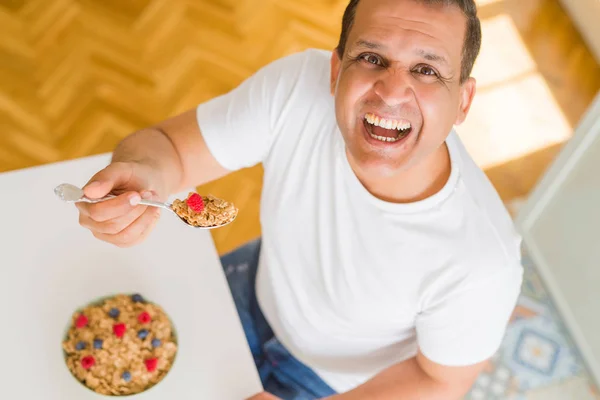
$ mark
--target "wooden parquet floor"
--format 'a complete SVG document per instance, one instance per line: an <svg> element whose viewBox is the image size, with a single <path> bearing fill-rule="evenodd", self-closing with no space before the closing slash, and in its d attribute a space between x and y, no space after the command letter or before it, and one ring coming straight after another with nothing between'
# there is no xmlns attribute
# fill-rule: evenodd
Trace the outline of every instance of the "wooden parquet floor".
<svg viewBox="0 0 600 400"><path fill-rule="evenodd" d="M120 139L135 130L175 114L231 89L263 65L277 58L309 47L332 48L337 42L341 16L348 0L7 0L0 1L0 172L38 165L111 151ZM481 6L482 18L504 13L513 19L529 52L535 60L564 113L574 125L600 87L600 70L556 0L531 0L526 2L507 0ZM199 189L234 201L242 209L238 220L228 227L212 231L218 251L223 253L260 234L258 219L262 170L257 166L233 174ZM513 164L495 166L490 175L505 199L526 194L560 147L548 148L549 156L536 157L526 176L522 177L522 168ZM527 3L527 13L522 13L519 4ZM528 164L526 157L515 162Z"/></svg>

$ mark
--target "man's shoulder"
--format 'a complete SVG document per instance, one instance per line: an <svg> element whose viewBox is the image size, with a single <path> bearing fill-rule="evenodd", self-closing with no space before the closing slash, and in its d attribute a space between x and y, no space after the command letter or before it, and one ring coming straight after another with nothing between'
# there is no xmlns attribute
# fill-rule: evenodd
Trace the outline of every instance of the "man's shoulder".
<svg viewBox="0 0 600 400"><path fill-rule="evenodd" d="M486 260L490 265L495 264L494 259L502 264L520 259L520 251L521 237L517 230L512 217L498 192L481 167L477 165L456 133L454 131L449 138L449 145L453 146L458 158L456 162L459 173L459 202L455 205L461 208L460 213L466 217L465 226L469 228L465 230L465 240L468 251L476 264Z"/></svg>
<svg viewBox="0 0 600 400"><path fill-rule="evenodd" d="M269 62L264 68L271 70L289 71L293 73L301 72L307 74L321 74L324 72L329 72L330 64L330 59L333 52L315 48L309 48L304 50L288 54Z"/></svg>
<svg viewBox="0 0 600 400"><path fill-rule="evenodd" d="M263 74L276 82L282 79L294 85L295 89L309 89L313 91L325 83L325 88L329 88L329 83L331 51L313 48L309 48L304 50L289 54L272 61L263 67ZM300 84L296 88L296 82Z"/></svg>
<svg viewBox="0 0 600 400"><path fill-rule="evenodd" d="M285 55L273 61L274 62L285 62L296 63L299 61L303 61L312 63L316 65L323 64L328 65L333 51L324 49L314 48L306 48L306 49L291 53Z"/></svg>
<svg viewBox="0 0 600 400"><path fill-rule="evenodd" d="M484 171L482 167L477 164L455 130L449 136L447 142L452 149L454 158L453 162L458 171L459 177L459 181L464 193L469 195L465 197L469 206L474 206L487 214L495 214L499 219L493 219L492 224L501 223L513 225L512 220L504 203L498 191Z"/></svg>

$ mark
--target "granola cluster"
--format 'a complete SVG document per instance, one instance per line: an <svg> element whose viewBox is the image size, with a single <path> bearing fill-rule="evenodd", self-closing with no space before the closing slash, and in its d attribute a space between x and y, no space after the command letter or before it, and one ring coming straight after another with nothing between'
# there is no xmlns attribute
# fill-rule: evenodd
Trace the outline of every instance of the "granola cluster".
<svg viewBox="0 0 600 400"><path fill-rule="evenodd" d="M67 365L72 374L86 386L98 393L106 395L129 395L143 392L158 383L170 370L178 348L170 321L163 310L158 306L147 301L139 294L129 295L121 294L89 306L75 313L72 318L72 324L63 343L63 348Z"/></svg>
<svg viewBox="0 0 600 400"><path fill-rule="evenodd" d="M185 200L175 199L172 205L173 210L181 217L193 226L206 227L210 227L224 225L234 220L239 210L231 203L211 195L205 196L201 196L196 193L190 192Z"/></svg>

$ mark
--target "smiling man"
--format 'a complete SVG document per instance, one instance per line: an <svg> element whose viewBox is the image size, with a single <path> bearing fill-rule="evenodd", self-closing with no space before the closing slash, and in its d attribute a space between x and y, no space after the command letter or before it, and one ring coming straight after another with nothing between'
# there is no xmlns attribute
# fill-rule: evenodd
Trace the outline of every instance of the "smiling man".
<svg viewBox="0 0 600 400"><path fill-rule="evenodd" d="M89 197L100 197L111 191L120 194L116 199L93 205L79 203L80 223L100 239L124 247L143 241L157 218L156 210L137 205L140 197L166 199L168 195L262 162L265 170L261 206L262 237L221 259L265 390L254 398L314 399L459 399L468 391L488 358L498 349L521 288L520 239L496 191L466 151L453 127L465 120L475 93L475 81L470 75L482 39L473 0L351 0L344 15L339 45L333 52L311 49L271 62L232 91L169 120L130 135L115 150L112 163L92 178L84 190Z"/></svg>

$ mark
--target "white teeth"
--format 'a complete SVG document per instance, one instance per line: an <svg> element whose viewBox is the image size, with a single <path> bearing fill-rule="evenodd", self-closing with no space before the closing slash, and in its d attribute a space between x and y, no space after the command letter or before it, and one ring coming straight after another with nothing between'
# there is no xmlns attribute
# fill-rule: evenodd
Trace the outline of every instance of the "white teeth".
<svg viewBox="0 0 600 400"><path fill-rule="evenodd" d="M385 137L380 136L369 133L369 135L373 138L383 142L395 142L395 141L399 140L399 138Z"/></svg>
<svg viewBox="0 0 600 400"><path fill-rule="evenodd" d="M411 124L407 122L401 124L400 123L398 124L397 129L402 130L406 130L410 128L411 126Z"/></svg>
<svg viewBox="0 0 600 400"><path fill-rule="evenodd" d="M381 118L373 114L369 113L364 116L368 123L373 125L388 129L406 130L412 127L409 121L388 120Z"/></svg>

